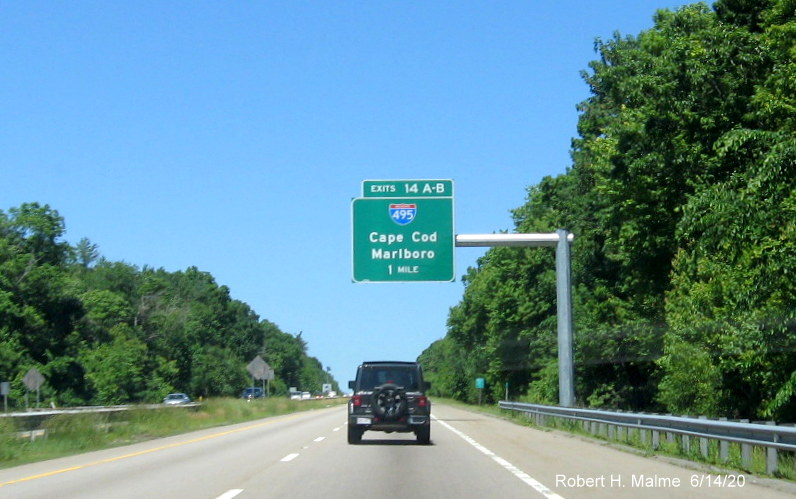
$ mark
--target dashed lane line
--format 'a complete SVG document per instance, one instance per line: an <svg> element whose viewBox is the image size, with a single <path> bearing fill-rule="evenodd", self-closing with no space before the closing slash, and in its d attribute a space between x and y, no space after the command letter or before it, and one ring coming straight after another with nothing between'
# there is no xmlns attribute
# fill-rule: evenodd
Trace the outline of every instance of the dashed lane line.
<svg viewBox="0 0 796 499"><path fill-rule="evenodd" d="M231 499L243 492L243 489L230 489L230 490L219 496L215 499Z"/></svg>

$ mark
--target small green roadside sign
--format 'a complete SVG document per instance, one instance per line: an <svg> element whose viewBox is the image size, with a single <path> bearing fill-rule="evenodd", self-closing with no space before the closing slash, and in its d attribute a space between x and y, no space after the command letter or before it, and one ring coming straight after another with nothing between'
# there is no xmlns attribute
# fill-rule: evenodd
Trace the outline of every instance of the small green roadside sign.
<svg viewBox="0 0 796 499"><path fill-rule="evenodd" d="M353 265L353 282L392 282L451 281L455 280L454 258L455 236L453 225L453 184L451 180L389 180L387 181L363 181L363 197L352 200Z"/></svg>

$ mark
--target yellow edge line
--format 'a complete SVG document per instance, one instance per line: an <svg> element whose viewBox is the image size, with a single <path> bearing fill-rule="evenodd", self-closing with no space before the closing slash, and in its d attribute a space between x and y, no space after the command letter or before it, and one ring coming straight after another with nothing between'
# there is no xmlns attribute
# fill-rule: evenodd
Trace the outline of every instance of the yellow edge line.
<svg viewBox="0 0 796 499"><path fill-rule="evenodd" d="M175 443L105 459L84 464L43 473L0 483L0 487L17 483L24 482L91 467L165 450L199 442L253 429L283 421L294 419L300 417L301 413L296 415L287 416L257 424L204 436L189 440Z"/></svg>

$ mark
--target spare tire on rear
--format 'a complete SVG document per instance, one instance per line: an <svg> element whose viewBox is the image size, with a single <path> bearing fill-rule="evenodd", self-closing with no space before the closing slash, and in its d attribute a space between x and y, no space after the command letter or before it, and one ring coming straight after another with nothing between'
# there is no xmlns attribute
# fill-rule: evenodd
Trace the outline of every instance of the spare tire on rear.
<svg viewBox="0 0 796 499"><path fill-rule="evenodd" d="M394 421L399 419L404 416L407 410L407 400L405 392L403 388L393 384L386 384L376 388L372 395L371 407L374 415L386 421Z"/></svg>

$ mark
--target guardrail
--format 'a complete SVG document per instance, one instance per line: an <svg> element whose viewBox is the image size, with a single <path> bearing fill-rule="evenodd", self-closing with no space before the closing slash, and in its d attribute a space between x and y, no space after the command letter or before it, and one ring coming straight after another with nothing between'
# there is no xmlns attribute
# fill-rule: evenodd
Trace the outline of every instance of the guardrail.
<svg viewBox="0 0 796 499"><path fill-rule="evenodd" d="M169 405L163 404L128 405L106 406L91 406L56 409L49 408L33 409L23 412L1 413L0 418L6 418L16 422L18 426L26 429L17 433L19 437L32 440L47 436L46 430L40 428L43 422L54 416L61 415L92 414L104 414L124 412L133 409L191 408L199 407L201 404L196 401L184 404Z"/></svg>
<svg viewBox="0 0 796 499"><path fill-rule="evenodd" d="M772 422L752 423L746 420L734 421L679 416L607 411L591 409L568 408L535 404L501 401L498 406L502 409L524 413L539 426L545 426L545 419L551 417L581 422L585 431L612 439L617 438L617 430L637 431L641 442L646 445L650 434L652 447L655 451L660 448L662 434L673 444L676 440L675 435L679 435L681 450L687 454L690 453L691 438L698 438L702 456L707 459L709 454L709 440L719 441L719 457L724 463L729 460L729 442L740 444L742 466L748 470L751 466L753 447L760 447L766 449L766 472L772 475L778 472L778 450L796 452L796 428L792 426L779 426Z"/></svg>
<svg viewBox="0 0 796 499"><path fill-rule="evenodd" d="M0 417L16 419L17 418L32 418L39 417L44 418L62 414L100 413L127 411L132 406L124 405L117 406L95 406L75 407L59 409L55 408L43 408L31 409L24 411L0 414Z"/></svg>
<svg viewBox="0 0 796 499"><path fill-rule="evenodd" d="M0 417L15 418L42 417L46 417L64 414L101 413L108 413L126 411L132 409L157 409L169 407L178 407L187 408L200 406L201 404L197 402L192 402L188 403L167 405L169 404L149 404L127 405L103 406L85 406L61 408L44 408L30 409L23 412L0 413Z"/></svg>

